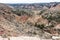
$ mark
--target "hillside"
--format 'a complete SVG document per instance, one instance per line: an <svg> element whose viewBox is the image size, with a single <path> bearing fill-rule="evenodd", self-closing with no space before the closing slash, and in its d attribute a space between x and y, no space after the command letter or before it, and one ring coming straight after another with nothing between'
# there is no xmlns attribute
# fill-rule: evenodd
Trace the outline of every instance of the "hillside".
<svg viewBox="0 0 60 40"><path fill-rule="evenodd" d="M60 31L60 3L47 3L43 5L44 7L43 8L37 10L37 8L39 8L38 6L35 10L32 10L32 9L31 10L27 6L28 10L24 10L23 8L22 10L18 9L20 6L18 6L18 8L12 7L13 5L11 6L6 4L2 4L2 3L0 3L0 36L2 36L2 37L12 37L12 36L16 36L17 37L17 36L21 36L22 34L23 36L39 36L40 38L50 38L55 35L56 36L60 35L60 32L59 31ZM49 4L49 7L51 5L51 7L49 8L45 6L46 5ZM53 6L51 4L54 4L55 6ZM32 6L33 4L28 6ZM34 5L36 5L35 3ZM25 4L28 5L28 4ZM16 9L16 10L13 10ZM55 5L56 4L56 5ZM24 7L25 8L25 7Z"/></svg>
<svg viewBox="0 0 60 40"><path fill-rule="evenodd" d="M4 5L1 7L0 8L2 8L2 9L0 9L0 36L2 36L2 37L9 37L9 36L21 36L21 35L26 35L26 36L33 36L33 35L36 35L34 33L37 32L37 31L40 32L40 31L38 31L40 29L36 28L37 27L31 26L26 23L29 17L27 14L25 15L18 16L18 15L12 12L12 9L11 8L9 8L9 6L7 7L6 4L0 4L0 5ZM5 6L5 7L4 6ZM8 9L7 9L8 8ZM11 9L11 10L10 9ZM30 32L31 31L31 32Z"/></svg>

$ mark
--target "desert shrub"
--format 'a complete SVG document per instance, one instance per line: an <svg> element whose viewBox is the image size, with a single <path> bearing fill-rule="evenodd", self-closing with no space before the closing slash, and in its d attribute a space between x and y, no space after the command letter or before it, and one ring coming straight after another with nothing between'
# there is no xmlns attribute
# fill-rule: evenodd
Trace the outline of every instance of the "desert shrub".
<svg viewBox="0 0 60 40"><path fill-rule="evenodd" d="M37 33L33 31L34 32L28 31L27 33L32 35L32 34L36 35Z"/></svg>
<svg viewBox="0 0 60 40"><path fill-rule="evenodd" d="M35 22L35 27L42 29L44 28L44 25L42 23L41 25L36 23Z"/></svg>
<svg viewBox="0 0 60 40"><path fill-rule="evenodd" d="M32 16L33 13L26 11L22 10L18 10L14 11L12 10L13 13L19 16L24 15Z"/></svg>
<svg viewBox="0 0 60 40"><path fill-rule="evenodd" d="M42 17L49 20L50 21L55 20L53 21L60 22L60 12L54 12L56 11L52 12L49 12L42 14Z"/></svg>
<svg viewBox="0 0 60 40"><path fill-rule="evenodd" d="M38 15L39 15L43 14L46 10L41 10Z"/></svg>
<svg viewBox="0 0 60 40"><path fill-rule="evenodd" d="M55 26L52 24L47 26L49 28L51 28Z"/></svg>

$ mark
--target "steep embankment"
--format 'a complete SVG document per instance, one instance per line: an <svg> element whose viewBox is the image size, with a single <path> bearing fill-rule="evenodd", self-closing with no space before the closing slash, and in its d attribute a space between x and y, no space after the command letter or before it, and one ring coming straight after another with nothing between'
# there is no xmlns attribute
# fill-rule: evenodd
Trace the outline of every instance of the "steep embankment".
<svg viewBox="0 0 60 40"><path fill-rule="evenodd" d="M19 16L12 12L12 8L9 7L5 4L0 4L0 36L4 37L13 36L19 36L23 35L30 36L38 35L42 34L42 31L38 28L37 28L34 26L29 26L31 25L26 23L29 21L27 21L30 17L27 15L25 15Z"/></svg>
<svg viewBox="0 0 60 40"><path fill-rule="evenodd" d="M13 11L12 8L11 8L5 4L0 4L0 36L4 37L13 36L19 36L23 35L28 36L39 36L43 38L51 38L51 36L56 35L58 35L58 32L53 29L55 28L59 25L57 24L60 24L59 20L60 20L59 18L60 16L59 17L60 13L58 9L59 7L60 9L60 6L58 5L54 7L49 8L45 10L46 7L44 7L44 10L40 10L39 14L35 9L35 13L29 13L31 12L28 13L27 11L27 13L23 11ZM56 10L57 10L57 11L56 12ZM58 26L58 28L59 28L59 27ZM52 31L53 31L53 32L52 33Z"/></svg>

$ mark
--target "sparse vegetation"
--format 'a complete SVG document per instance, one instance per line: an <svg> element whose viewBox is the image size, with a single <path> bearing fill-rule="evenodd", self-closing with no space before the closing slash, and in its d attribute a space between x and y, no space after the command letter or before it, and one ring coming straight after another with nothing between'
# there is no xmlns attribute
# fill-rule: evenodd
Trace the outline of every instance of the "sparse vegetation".
<svg viewBox="0 0 60 40"><path fill-rule="evenodd" d="M35 27L42 29L44 28L44 25L43 24L39 25L40 24L35 23Z"/></svg>
<svg viewBox="0 0 60 40"><path fill-rule="evenodd" d="M17 16L25 15L32 16L33 14L34 13L22 10L18 10L14 11L12 10L13 13L19 15Z"/></svg>
<svg viewBox="0 0 60 40"><path fill-rule="evenodd" d="M31 36L34 36L37 35L40 36L43 35L43 36L48 35L51 36L51 35L48 34L53 34L51 30L54 29L54 28L56 25L60 24L60 9L57 9L57 7L60 8L60 6L57 5L57 7L56 7L56 5L55 6L54 5L51 7L52 4L48 5L47 6L44 4L43 5L41 4L41 6L38 5L36 8L36 5L34 6L33 5L28 6L30 4L26 5L27 8L21 8L21 9L15 7L16 10L14 10L14 7L13 8L7 7L4 5L4 7L2 7L2 8L0 7L1 9L0 9L0 24L1 26L0 27L3 27L4 30L0 32L6 31L2 35L0 34L1 36L8 37L8 36L18 36L22 34L22 35L27 35L30 36L31 35ZM45 7L48 9L45 9ZM25 7L24 5L23 7ZM45 34L45 32L47 33ZM43 31L46 30L46 31ZM44 7L44 6L46 6ZM48 7L50 7L48 8ZM4 8L2 9L2 8ZM12 9L10 10L10 9ZM39 11L41 11L39 12ZM53 31L54 32L54 30ZM47 3L48 4L48 3ZM32 6L32 7L31 6ZM59 27L60 28L60 27ZM1 28L2 29L2 28ZM60 30L59 30L60 31ZM43 33L43 34L42 33ZM43 34L44 34L44 35ZM48 36L47 37L48 37Z"/></svg>

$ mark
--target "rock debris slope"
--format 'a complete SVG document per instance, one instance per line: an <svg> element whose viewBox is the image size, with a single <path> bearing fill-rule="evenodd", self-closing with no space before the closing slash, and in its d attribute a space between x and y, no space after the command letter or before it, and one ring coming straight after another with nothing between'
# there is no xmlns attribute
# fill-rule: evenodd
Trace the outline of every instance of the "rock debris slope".
<svg viewBox="0 0 60 40"><path fill-rule="evenodd" d="M2 36L2 37L11 37L14 36L15 37L24 35L23 36L39 36L40 38L52 38L52 36L54 36L54 35L59 35L60 33L59 32L60 29L58 29L58 28L56 29L57 26L58 26L58 24L60 24L60 18L59 17L60 17L60 12L58 8L59 8L59 5L55 6L55 7L52 7L47 9L44 8L43 10L39 10L40 12L38 12L38 10L33 10L33 11L30 11L30 10L13 10L13 8L11 8L9 6L5 4L0 4L0 36ZM58 9L58 10L57 9ZM56 11L57 10L57 11Z"/></svg>
<svg viewBox="0 0 60 40"><path fill-rule="evenodd" d="M36 35L36 33L40 33L41 31L39 30L39 28L36 28L37 27L31 26L27 24L27 20L28 20L29 16L26 15L24 16L24 15L23 16L19 16L15 14L12 12L12 9L5 4L0 4L0 36L2 36L2 37L9 37L9 36L21 36L21 35L32 36ZM35 32L37 32L35 33ZM38 30L39 30L39 31Z"/></svg>

